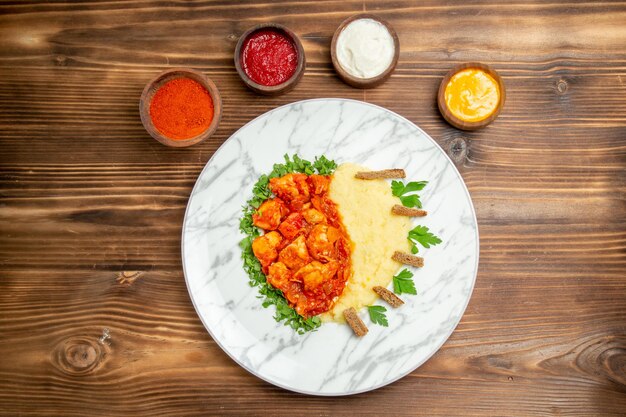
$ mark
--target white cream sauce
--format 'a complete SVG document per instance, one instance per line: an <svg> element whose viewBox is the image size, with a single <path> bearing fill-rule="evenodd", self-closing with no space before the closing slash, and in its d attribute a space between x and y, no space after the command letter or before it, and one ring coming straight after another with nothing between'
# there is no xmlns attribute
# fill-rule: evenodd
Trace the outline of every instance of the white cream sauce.
<svg viewBox="0 0 626 417"><path fill-rule="evenodd" d="M372 19L366 18L356 20L348 24L341 32L337 40L336 49L338 62L346 72L355 77L366 79L375 77L383 73L392 63L395 51L394 40L384 24Z"/></svg>

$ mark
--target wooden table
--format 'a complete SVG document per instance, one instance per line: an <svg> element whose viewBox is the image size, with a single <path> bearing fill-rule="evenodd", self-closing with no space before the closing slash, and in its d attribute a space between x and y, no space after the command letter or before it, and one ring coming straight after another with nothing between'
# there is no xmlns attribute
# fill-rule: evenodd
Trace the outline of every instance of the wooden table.
<svg viewBox="0 0 626 417"><path fill-rule="evenodd" d="M0 412L5 415L263 415L368 416L391 415L465 416L626 415L626 2L519 2L507 5L488 2L335 1L250 4L129 1L6 4L0 8ZM189 193L201 169L224 140L247 121L279 105L313 97L346 97L378 104L409 118L431 135L454 160L468 185L476 208L481 236L480 266L473 297L457 331L431 360L402 380L373 392L345 398L319 398L287 392L253 377L227 357L205 331L190 302L181 269L180 248L181 224ZM224 116L216 135L203 144L180 150L167 148L148 137L139 120L138 100L145 83L158 72L174 66L194 67L210 75L223 94ZM233 51L239 35L250 26L268 20L288 25L301 36L307 55L307 73L294 91L275 98L260 97L245 89L233 67ZM328 53L332 33L343 19L362 10L376 13L393 24L402 42L399 65L392 78L378 89L361 91L341 83L333 71ZM502 74L507 87L507 103L497 122L480 132L462 132L447 125L436 110L435 95L442 76L456 63L475 60L490 63Z"/></svg>

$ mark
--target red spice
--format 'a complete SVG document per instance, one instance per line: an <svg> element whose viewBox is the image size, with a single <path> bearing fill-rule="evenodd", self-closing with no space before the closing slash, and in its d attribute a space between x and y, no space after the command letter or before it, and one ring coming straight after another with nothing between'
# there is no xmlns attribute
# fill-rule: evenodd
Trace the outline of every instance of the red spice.
<svg viewBox="0 0 626 417"><path fill-rule="evenodd" d="M210 125L214 115L214 108L212 99L208 91L197 81L187 78L177 78L166 83L156 91L150 103L150 116L154 125L159 132L171 139L178 140L190 139L204 132Z"/></svg>
<svg viewBox="0 0 626 417"><path fill-rule="evenodd" d="M243 46L241 59L243 69L248 77L258 84L266 86L275 86L283 83L293 76L296 70L298 59L297 51L293 42L288 36L281 31L267 29L263 29L252 33L245 41Z"/></svg>

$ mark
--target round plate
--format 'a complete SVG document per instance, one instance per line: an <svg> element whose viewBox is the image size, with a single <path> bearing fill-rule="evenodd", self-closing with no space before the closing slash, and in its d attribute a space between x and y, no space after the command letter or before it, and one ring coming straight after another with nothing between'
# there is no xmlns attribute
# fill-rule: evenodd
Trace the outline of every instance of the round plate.
<svg viewBox="0 0 626 417"><path fill-rule="evenodd" d="M448 338L460 320L470 298L477 272L479 249L478 229L471 199L460 175L450 160L432 138L408 120L386 109L362 102L343 99L316 99L298 102L277 108L249 122L226 141L211 158L200 175L191 194L184 221L182 239L182 255L185 278L196 311L212 337L231 358L251 373L275 385L298 392L316 395L349 395L372 390L390 383L410 373L432 356ZM348 326L331 323L324 324L316 331L301 335L273 319L274 307L263 308L256 289L250 287L242 266L238 243L243 237L238 230L241 208L251 196L251 188L260 175L270 172L274 163L281 162L286 153L312 160L315 156L324 155L338 163L354 162L372 169L405 168L409 180L426 180L430 183L420 194L429 216L414 221L427 226L444 241L441 245L419 251L425 259L425 266L415 271L414 279L418 295L404 295L405 306L387 311L389 327L374 325L360 312L370 330L364 338L356 338Z"/></svg>

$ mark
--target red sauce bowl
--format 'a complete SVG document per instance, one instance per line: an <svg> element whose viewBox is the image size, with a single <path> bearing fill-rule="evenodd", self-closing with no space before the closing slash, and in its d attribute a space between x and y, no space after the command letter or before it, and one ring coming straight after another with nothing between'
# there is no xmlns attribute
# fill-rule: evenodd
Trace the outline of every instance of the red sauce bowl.
<svg viewBox="0 0 626 417"><path fill-rule="evenodd" d="M240 77L246 86L258 94L267 95L278 95L289 91L295 87L302 77L306 64L304 49L297 35L283 25L272 23L267 23L254 26L242 34L235 49L234 60L236 69ZM250 40L256 35L267 31L276 33L281 38L285 38L292 44L297 56L295 64L295 69L289 78L277 85L265 85L253 80L244 67L245 65L243 54Z"/></svg>

